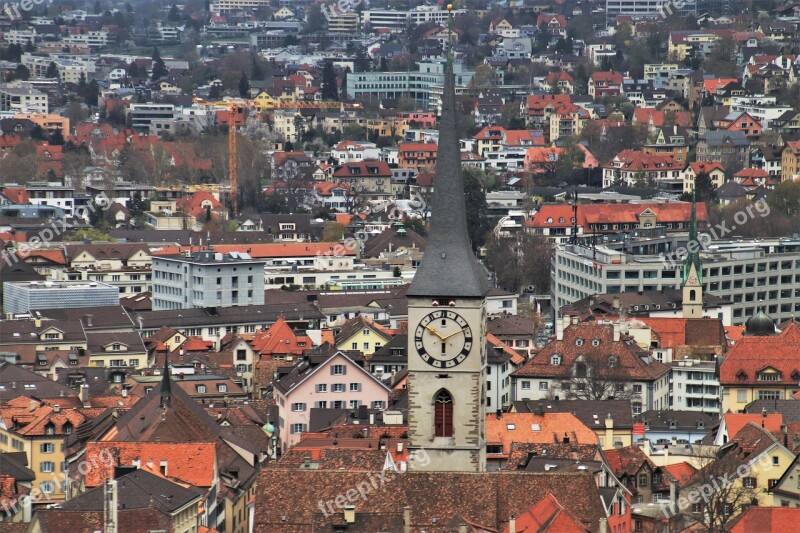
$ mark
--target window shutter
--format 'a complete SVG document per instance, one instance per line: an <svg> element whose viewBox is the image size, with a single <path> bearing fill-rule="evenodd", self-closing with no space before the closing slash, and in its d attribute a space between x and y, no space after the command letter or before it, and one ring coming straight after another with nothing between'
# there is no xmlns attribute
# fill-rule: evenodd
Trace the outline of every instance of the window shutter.
<svg viewBox="0 0 800 533"><path fill-rule="evenodd" d="M331 365L330 368L330 374L333 375L334 375L334 365Z"/></svg>
<svg viewBox="0 0 800 533"><path fill-rule="evenodd" d="M343 375L346 375L347 373L347 365L342 365L343 373Z"/></svg>

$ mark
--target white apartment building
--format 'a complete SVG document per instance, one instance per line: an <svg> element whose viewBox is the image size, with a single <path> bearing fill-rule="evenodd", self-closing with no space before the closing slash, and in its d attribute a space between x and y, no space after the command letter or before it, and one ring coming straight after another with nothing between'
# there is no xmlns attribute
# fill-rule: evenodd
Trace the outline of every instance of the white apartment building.
<svg viewBox="0 0 800 533"><path fill-rule="evenodd" d="M35 45L37 34L35 29L27 30L9 30L4 32L4 39L7 44L26 45L30 43Z"/></svg>
<svg viewBox="0 0 800 533"><path fill-rule="evenodd" d="M405 31L409 25L418 25L429 22L444 25L448 19L449 13L446 9L442 9L438 6L423 5L408 11L399 11L392 9L374 9L361 11L361 21L364 26L373 28L382 27L388 28L394 33L401 33ZM454 9L452 13L457 16L466 12L464 9Z"/></svg>
<svg viewBox="0 0 800 533"><path fill-rule="evenodd" d="M78 84L82 76L88 81L90 78L90 74L94 72L93 61L91 65L85 61L79 61L61 57L49 56L46 57L33 55L29 53L24 53L21 57L21 62L29 71L32 78L45 78L48 69L51 63L55 63L58 69L60 80L64 83L69 83Z"/></svg>
<svg viewBox="0 0 800 533"><path fill-rule="evenodd" d="M79 34L69 35L64 38L63 41L68 44L81 44L89 46L91 48L100 48L108 45L108 31L98 30Z"/></svg>
<svg viewBox="0 0 800 533"><path fill-rule="evenodd" d="M0 87L0 111L9 111L17 113L48 113L49 109L49 100L47 94L38 90L19 84L2 84Z"/></svg>
<svg viewBox="0 0 800 533"><path fill-rule="evenodd" d="M217 15L229 12L242 11L252 11L263 8L269 8L271 4L271 0L213 0L210 5L210 9L211 13Z"/></svg>
<svg viewBox="0 0 800 533"><path fill-rule="evenodd" d="M60 182L29 182L26 186L26 190L31 204L38 205L54 206L62 209L67 216L71 216L74 214L75 202L75 187L67 186Z"/></svg>
<svg viewBox="0 0 800 533"><path fill-rule="evenodd" d="M776 119L788 111L792 110L791 106L777 103L777 96L753 95L747 96L735 96L731 98L731 113L738 112L746 112L761 123L762 128L767 129L770 127L770 122Z"/></svg>

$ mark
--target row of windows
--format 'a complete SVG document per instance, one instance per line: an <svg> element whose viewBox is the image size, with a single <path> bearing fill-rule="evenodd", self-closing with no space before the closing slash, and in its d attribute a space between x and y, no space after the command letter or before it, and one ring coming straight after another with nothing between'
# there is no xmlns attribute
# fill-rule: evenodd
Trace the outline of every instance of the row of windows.
<svg viewBox="0 0 800 533"><path fill-rule="evenodd" d="M341 393L345 392L345 383L333 383L330 388L331 392L337 393ZM362 388L362 384L353 382L349 384L349 392L361 392ZM329 389L328 384L316 384L316 393L326 393ZM291 404L294 405L301 405L305 406L305 404ZM305 410L305 407L299 410Z"/></svg>

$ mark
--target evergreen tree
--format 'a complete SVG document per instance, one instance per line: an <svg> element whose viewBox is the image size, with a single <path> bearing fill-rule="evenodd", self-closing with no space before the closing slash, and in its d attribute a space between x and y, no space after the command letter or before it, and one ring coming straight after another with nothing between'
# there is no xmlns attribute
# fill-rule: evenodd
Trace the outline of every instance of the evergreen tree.
<svg viewBox="0 0 800 533"><path fill-rule="evenodd" d="M222 88L219 84L215 84L213 85L212 85L209 91L209 99L214 100L220 99L222 96Z"/></svg>
<svg viewBox="0 0 800 533"><path fill-rule="evenodd" d="M368 72L372 70L372 59L369 54L366 48L362 45L359 45L355 48L354 67L355 72Z"/></svg>
<svg viewBox="0 0 800 533"><path fill-rule="evenodd" d="M239 83L239 92L241 97L246 99L249 95L250 87L250 83L245 73L242 72Z"/></svg>
<svg viewBox="0 0 800 533"><path fill-rule="evenodd" d="M264 74L263 69L260 63L255 56L253 56L251 74L251 80L264 80Z"/></svg>
<svg viewBox="0 0 800 533"><path fill-rule="evenodd" d="M137 63L133 60L128 66L126 70L127 74L128 77L133 78L139 77L141 75Z"/></svg>
<svg viewBox="0 0 800 533"><path fill-rule="evenodd" d="M46 78L55 79L59 79L60 77L59 70L55 62L50 62L47 69L45 76Z"/></svg>
<svg viewBox="0 0 800 533"><path fill-rule="evenodd" d="M326 60L323 67L322 76L322 100L338 100L337 79L332 60Z"/></svg>
<svg viewBox="0 0 800 533"><path fill-rule="evenodd" d="M96 107L98 103L100 89L97 81L93 79L87 86L86 94L84 100L87 106L92 107Z"/></svg>
<svg viewBox="0 0 800 533"><path fill-rule="evenodd" d="M152 59L153 63L151 80L157 80L167 75L168 71L164 62L160 55L159 49L155 46L153 53Z"/></svg>
<svg viewBox="0 0 800 533"><path fill-rule="evenodd" d="M168 18L169 21L176 22L181 20L181 16L177 6L173 4L169 11Z"/></svg>
<svg viewBox="0 0 800 533"><path fill-rule="evenodd" d="M388 72L389 68L387 60L385 56L382 56L380 60L380 66L379 68L381 72Z"/></svg>

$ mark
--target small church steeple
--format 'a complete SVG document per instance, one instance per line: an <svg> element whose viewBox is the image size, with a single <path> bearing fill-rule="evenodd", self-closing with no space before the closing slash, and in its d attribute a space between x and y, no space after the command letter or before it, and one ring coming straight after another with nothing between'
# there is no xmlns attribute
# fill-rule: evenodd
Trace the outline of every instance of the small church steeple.
<svg viewBox="0 0 800 533"><path fill-rule="evenodd" d="M691 219L687 247L688 252L683 264L682 287L682 312L683 318L701 318L703 314L703 299L702 266L699 249L701 244L698 239L695 190L693 188L692 195Z"/></svg>

